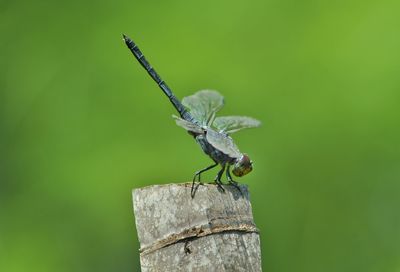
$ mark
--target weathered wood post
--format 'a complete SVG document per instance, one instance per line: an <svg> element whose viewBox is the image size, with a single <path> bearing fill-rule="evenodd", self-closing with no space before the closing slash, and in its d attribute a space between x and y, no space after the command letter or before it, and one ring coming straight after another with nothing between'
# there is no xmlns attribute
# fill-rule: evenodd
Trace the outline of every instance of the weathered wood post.
<svg viewBox="0 0 400 272"><path fill-rule="evenodd" d="M224 186L225 193L220 191L214 184L207 184L199 186L194 199L190 197L191 183L178 184L156 185L133 190L133 200L136 225L140 246L140 256L141 268L143 272L150 271L261 271L261 258L259 234L254 222L247 186L240 184L241 194L237 188L228 185Z"/></svg>

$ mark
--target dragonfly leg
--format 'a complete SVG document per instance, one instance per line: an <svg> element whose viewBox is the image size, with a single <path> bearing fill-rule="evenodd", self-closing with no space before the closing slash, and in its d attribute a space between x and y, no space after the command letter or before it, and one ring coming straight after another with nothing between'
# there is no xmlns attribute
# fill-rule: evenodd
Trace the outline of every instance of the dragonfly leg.
<svg viewBox="0 0 400 272"><path fill-rule="evenodd" d="M221 191L225 192L225 190L222 186L221 177L225 170L225 165L223 165L221 170L218 173L214 181L215 181L216 184Z"/></svg>
<svg viewBox="0 0 400 272"><path fill-rule="evenodd" d="M193 178L191 192L191 197L194 198L195 193L199 185L195 187L196 176L197 178L198 176L198 181L200 184L200 177L201 173L202 173L211 169L218 165L217 161L216 163L201 170L195 172L195 174Z"/></svg>
<svg viewBox="0 0 400 272"><path fill-rule="evenodd" d="M231 175L230 172L230 166L229 164L226 170L226 176L228 181L230 185L234 186L240 193L242 196L243 194L238 184L239 183L233 180Z"/></svg>

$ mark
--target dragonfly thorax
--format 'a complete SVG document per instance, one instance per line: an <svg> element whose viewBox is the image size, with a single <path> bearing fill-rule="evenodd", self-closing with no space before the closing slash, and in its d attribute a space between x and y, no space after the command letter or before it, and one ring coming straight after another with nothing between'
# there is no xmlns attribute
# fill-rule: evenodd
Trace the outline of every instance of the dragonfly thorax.
<svg viewBox="0 0 400 272"><path fill-rule="evenodd" d="M232 173L236 176L240 177L243 176L252 171L252 162L248 156L249 155L244 154L239 158L237 159L233 166L233 168Z"/></svg>

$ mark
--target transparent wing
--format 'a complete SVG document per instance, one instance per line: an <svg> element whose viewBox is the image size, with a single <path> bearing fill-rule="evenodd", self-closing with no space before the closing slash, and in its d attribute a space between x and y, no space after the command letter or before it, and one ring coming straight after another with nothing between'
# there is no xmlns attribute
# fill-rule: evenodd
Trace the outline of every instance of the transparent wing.
<svg viewBox="0 0 400 272"><path fill-rule="evenodd" d="M211 129L207 129L206 137L208 141L212 146L233 158L237 158L241 157L242 154L240 152L238 148L234 143L232 138L225 134L216 132L215 130Z"/></svg>
<svg viewBox="0 0 400 272"><path fill-rule="evenodd" d="M185 130L197 133L204 133L204 131L202 128L195 124L185 120L177 116L173 115L173 117L175 120L177 125L185 129Z"/></svg>
<svg viewBox="0 0 400 272"><path fill-rule="evenodd" d="M190 96L184 97L182 101L182 104L189 109L194 118L203 126L209 125L213 121L216 112L222 108L224 104L224 100L222 95L216 91L210 90L201 90Z"/></svg>
<svg viewBox="0 0 400 272"><path fill-rule="evenodd" d="M250 128L259 127L262 123L258 120L250 117L244 116L224 116L222 117L218 117L214 119L213 125L217 130L230 134L246 128Z"/></svg>

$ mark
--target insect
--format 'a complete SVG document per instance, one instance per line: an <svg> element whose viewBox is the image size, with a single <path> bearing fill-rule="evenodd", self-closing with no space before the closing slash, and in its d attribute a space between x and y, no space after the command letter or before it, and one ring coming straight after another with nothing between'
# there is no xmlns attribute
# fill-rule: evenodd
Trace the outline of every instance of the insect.
<svg viewBox="0 0 400 272"><path fill-rule="evenodd" d="M180 117L174 116L177 125L188 131L195 139L202 149L215 163L196 172L192 180L191 197L193 198L196 190L195 183L197 178L199 184L201 174L219 165L221 168L214 180L220 190L224 191L221 179L224 172L229 183L240 190L237 182L232 179L231 172L232 166L232 172L235 176L240 177L245 175L252 171L252 162L247 154L240 152L230 136L230 134L246 128L251 128L260 126L261 122L253 118L244 116L228 116L216 117L216 113L224 106L224 99L222 95L216 91L210 90L201 90L190 96L184 97L181 103L179 100L146 59L136 44L127 36L123 34L123 39L127 46L139 62L161 89L168 98L178 112Z"/></svg>

